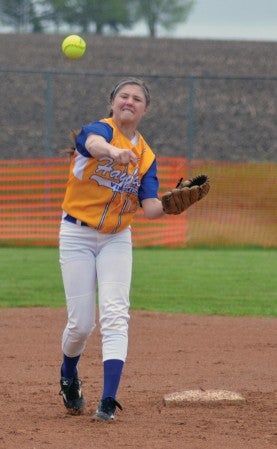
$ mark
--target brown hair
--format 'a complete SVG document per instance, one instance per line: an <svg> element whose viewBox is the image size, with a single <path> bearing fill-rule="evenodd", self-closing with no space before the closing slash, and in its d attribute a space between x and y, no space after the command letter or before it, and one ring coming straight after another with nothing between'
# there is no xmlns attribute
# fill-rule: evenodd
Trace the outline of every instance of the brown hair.
<svg viewBox="0 0 277 449"><path fill-rule="evenodd" d="M142 88L145 98L147 107L148 106L149 106L151 99L150 97L150 93L149 89L142 79L135 78L131 77L122 80L117 83L110 95L110 102L112 102L117 94L121 89L123 86L128 85L137 85ZM114 114L113 113L111 109L109 115L110 117Z"/></svg>
<svg viewBox="0 0 277 449"><path fill-rule="evenodd" d="M70 134L70 138L74 146L69 147L62 150L61 151L62 154L65 154L71 158L73 155L76 148L75 149L75 145L76 139L77 137L80 132L81 131L71 130Z"/></svg>

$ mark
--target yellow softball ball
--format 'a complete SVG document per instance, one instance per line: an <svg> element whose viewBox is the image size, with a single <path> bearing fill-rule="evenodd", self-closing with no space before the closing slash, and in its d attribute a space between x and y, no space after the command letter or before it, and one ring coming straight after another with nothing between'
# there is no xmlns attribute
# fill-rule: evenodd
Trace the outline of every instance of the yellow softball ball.
<svg viewBox="0 0 277 449"><path fill-rule="evenodd" d="M86 43L84 39L77 35L69 35L63 40L62 45L62 50L65 56L70 59L77 59L82 57L86 50Z"/></svg>

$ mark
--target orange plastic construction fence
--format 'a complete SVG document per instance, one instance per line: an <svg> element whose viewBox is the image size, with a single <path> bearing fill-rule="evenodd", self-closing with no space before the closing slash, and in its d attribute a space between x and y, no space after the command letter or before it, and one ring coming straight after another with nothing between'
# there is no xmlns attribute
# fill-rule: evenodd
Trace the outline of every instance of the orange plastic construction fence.
<svg viewBox="0 0 277 449"><path fill-rule="evenodd" d="M69 167L69 162L67 158L53 158L49 159L9 160L0 161L1 184L0 189L0 244L35 245L57 246L58 242L59 223L61 218L61 205L66 185ZM144 219L140 210L138 210L133 226L133 240L134 246L179 246L184 244L186 239L186 218L185 214L173 218L169 217L152 221ZM174 186L180 177L185 176L186 166L186 158L170 158L160 157L158 161L160 188L161 192Z"/></svg>
<svg viewBox="0 0 277 449"><path fill-rule="evenodd" d="M249 163L209 161L204 162L195 160L190 162L189 171L190 177L200 173L207 173L210 178L211 188L207 197L189 209L187 215L186 246L244 246L277 247L277 164L272 162L247 162Z"/></svg>
<svg viewBox="0 0 277 449"><path fill-rule="evenodd" d="M138 210L133 225L133 246L167 246L171 247L192 246L254 246L277 247L277 163L239 163L208 161L190 161L189 167L185 158L174 158L158 157L158 167L161 195L166 189L174 187L179 177L190 177L202 173L207 173L211 181L211 189L208 196L179 216L168 216L158 220L149 221L143 218L142 211ZM61 205L67 180L69 165L68 159L60 158L51 159L13 160L0 161L1 184L0 189L0 245L41 245L56 246L58 242L59 223L61 218Z"/></svg>

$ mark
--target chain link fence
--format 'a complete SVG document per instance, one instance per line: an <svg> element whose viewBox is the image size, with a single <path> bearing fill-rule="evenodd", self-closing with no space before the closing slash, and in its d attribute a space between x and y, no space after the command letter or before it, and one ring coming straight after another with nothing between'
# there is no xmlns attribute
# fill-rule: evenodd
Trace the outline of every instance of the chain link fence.
<svg viewBox="0 0 277 449"><path fill-rule="evenodd" d="M140 126L140 130L159 158L183 158L183 175L187 177L203 171L210 175L212 187L208 197L188 211L184 220L184 229L175 245L184 246L206 245L219 246L255 245L270 247L277 247L277 138L276 115L277 77L162 76L142 74L66 72L49 70L20 70L0 69L1 109L0 149L2 162L1 175L4 180L0 196L0 210L2 225L12 238L13 244L20 240L19 230L24 228L24 241L35 243L33 229L42 226L38 242L43 244L43 234L48 225L44 211L39 213L38 222L30 224L27 218L33 203L28 198L28 206L17 194L21 189L19 176L15 180L13 161L20 169L20 160L25 160L39 169L38 159L45 161L62 156L60 151L71 144L69 137L71 129L78 129L84 124L109 115L109 95L116 83L127 76L142 77L150 88L152 100L148 114ZM52 227L57 230L61 207L56 203ZM163 187L168 182L173 187L173 180L162 180ZM156 223L156 232L163 232L161 225ZM28 188L26 195L37 195ZM54 230L54 242L58 233ZM46 167L41 167L42 176ZM22 228L21 217L25 220ZM58 196L54 190L51 195Z"/></svg>
<svg viewBox="0 0 277 449"><path fill-rule="evenodd" d="M144 79L150 87L152 100L150 110L140 129L156 153L162 156L184 157L190 159L237 161L277 161L277 138L276 115L277 77L164 76L136 74ZM17 158L56 157L61 149L69 144L70 129L77 129L83 124L107 115L109 110L109 95L114 85L122 78L130 74L58 72L41 70L11 70L0 69L1 101L1 128L0 141L1 159Z"/></svg>

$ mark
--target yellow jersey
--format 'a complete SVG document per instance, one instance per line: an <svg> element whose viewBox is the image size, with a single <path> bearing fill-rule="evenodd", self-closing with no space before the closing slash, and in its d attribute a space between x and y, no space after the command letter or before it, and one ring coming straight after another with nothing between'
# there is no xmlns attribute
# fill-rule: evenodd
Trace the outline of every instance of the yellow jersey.
<svg viewBox="0 0 277 449"><path fill-rule="evenodd" d="M124 165L116 163L112 158L105 156L98 159L91 156L84 147L84 143L89 134L93 132L94 128L88 125L82 128L79 146L77 145L70 164L69 175L64 199L61 208L68 214L103 233L116 233L129 226L139 205L138 193L142 178L147 172L155 160L155 155L140 133L137 133L137 142L133 143L118 130L112 118L101 119L98 123L104 123L110 134L110 143L118 148L130 149L139 157L135 167L131 163Z"/></svg>

